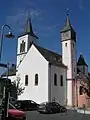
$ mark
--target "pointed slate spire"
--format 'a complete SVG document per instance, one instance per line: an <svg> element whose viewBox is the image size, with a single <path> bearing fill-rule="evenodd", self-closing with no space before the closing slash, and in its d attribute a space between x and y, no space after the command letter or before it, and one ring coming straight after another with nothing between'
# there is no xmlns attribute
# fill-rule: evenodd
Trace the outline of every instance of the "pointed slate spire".
<svg viewBox="0 0 90 120"><path fill-rule="evenodd" d="M70 20L67 16L66 20L66 24L67 28L69 26L71 26Z"/></svg>
<svg viewBox="0 0 90 120"><path fill-rule="evenodd" d="M32 36L36 38L36 39L40 39L33 33L32 23L31 22L30 14L28 12L26 23L24 31L22 34L17 37L20 37L26 35L27 35L27 34Z"/></svg>
<svg viewBox="0 0 90 120"><path fill-rule="evenodd" d="M26 20L25 33L29 33L33 34L32 23L31 24L30 14L28 12L27 20Z"/></svg>
<svg viewBox="0 0 90 120"><path fill-rule="evenodd" d="M65 32L69 30L73 30L74 31L71 25L69 17L69 9L67 9L67 15L66 22L64 27L61 31L61 32Z"/></svg>
<svg viewBox="0 0 90 120"><path fill-rule="evenodd" d="M78 66L84 66L82 65L88 66L85 61L83 56L81 52L77 63Z"/></svg>

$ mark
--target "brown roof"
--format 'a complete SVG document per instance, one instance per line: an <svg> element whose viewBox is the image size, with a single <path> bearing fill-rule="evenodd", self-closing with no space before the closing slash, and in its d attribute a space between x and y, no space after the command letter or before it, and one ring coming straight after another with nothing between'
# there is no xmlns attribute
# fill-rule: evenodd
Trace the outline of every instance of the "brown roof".
<svg viewBox="0 0 90 120"><path fill-rule="evenodd" d="M38 50L48 62L56 66L67 68L62 62L62 56L61 55L57 53L44 48L40 46L34 44L35 46Z"/></svg>

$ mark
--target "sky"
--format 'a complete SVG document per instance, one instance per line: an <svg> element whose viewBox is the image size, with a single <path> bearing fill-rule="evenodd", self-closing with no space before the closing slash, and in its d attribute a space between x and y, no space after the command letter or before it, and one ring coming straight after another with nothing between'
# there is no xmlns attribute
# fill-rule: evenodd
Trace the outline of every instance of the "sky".
<svg viewBox="0 0 90 120"><path fill-rule="evenodd" d="M16 63L16 59L17 43L18 39L16 38L24 31L27 14L29 11L31 18L32 24L34 33L39 37L38 44L43 47L51 50L61 54L61 41L60 30L65 26L67 7L69 10L69 17L72 25L76 32L77 36L76 44L77 48L77 60L78 58L80 53L82 53L89 67L89 72L90 70L90 25L90 17L89 13L90 5L90 0L8 0L0 0L0 16L1 14L0 21L0 27L1 29L2 25L6 24L10 25L15 36L15 38L13 39L6 39L4 36L3 40L2 53L1 59L2 57L1 62L5 63L9 63L11 64ZM8 28L4 28L3 34L5 34L8 32Z"/></svg>

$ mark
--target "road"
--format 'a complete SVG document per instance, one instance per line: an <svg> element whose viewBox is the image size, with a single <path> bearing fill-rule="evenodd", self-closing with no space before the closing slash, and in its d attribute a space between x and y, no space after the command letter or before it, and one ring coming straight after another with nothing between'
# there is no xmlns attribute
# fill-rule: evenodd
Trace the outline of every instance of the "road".
<svg viewBox="0 0 90 120"><path fill-rule="evenodd" d="M63 114L57 113L59 114L40 114L36 111L30 111L26 112L27 118L27 120L90 120L90 115L86 115L78 113L72 110L68 110L67 114Z"/></svg>

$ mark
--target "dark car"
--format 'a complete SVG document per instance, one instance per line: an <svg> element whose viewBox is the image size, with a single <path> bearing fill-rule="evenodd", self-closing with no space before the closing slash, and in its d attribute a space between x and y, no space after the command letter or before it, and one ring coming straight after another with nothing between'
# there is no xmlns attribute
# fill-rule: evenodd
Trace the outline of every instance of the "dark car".
<svg viewBox="0 0 90 120"><path fill-rule="evenodd" d="M9 103L8 114L8 116L7 120L26 120L26 115L24 111L17 110L13 105ZM2 109L2 115L1 120L4 120L2 118L4 114L4 111Z"/></svg>
<svg viewBox="0 0 90 120"><path fill-rule="evenodd" d="M15 102L14 105L17 109L26 111L33 110L37 110L38 106L39 105L35 102L31 100L19 100Z"/></svg>
<svg viewBox="0 0 90 120"><path fill-rule="evenodd" d="M67 110L65 107L60 105L59 103L55 102L43 102L45 103L41 103L38 107L38 112L43 113L55 113L66 112Z"/></svg>

